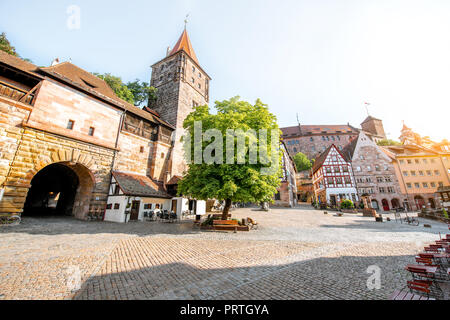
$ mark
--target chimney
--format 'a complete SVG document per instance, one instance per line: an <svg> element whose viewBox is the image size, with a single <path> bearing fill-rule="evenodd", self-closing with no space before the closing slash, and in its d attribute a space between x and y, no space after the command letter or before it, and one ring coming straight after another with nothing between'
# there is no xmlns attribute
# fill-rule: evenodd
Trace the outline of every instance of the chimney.
<svg viewBox="0 0 450 320"><path fill-rule="evenodd" d="M170 46L168 46L167 49L166 53L166 57L170 55L169 54L171 50Z"/></svg>
<svg viewBox="0 0 450 320"><path fill-rule="evenodd" d="M55 58L52 62L51 65L52 66L59 64L59 58Z"/></svg>

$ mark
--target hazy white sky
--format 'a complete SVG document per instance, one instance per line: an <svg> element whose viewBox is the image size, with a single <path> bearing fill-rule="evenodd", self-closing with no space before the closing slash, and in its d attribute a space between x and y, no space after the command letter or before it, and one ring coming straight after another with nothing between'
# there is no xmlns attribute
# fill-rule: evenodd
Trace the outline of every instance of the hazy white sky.
<svg viewBox="0 0 450 320"><path fill-rule="evenodd" d="M222 1L137 1L72 0L50 1L17 0L0 2L0 31L5 31L19 53L39 65L49 65L53 58L72 59L73 63L92 72L109 72L122 77L125 82L137 78L148 81L150 77L150 65L164 57L167 46L173 46L182 32L184 16L190 12L188 32L200 63L213 79L211 83L210 103L237 95L249 101L261 98L277 116L280 126L296 125L296 112L302 124L351 124L357 126L367 117L363 102L371 102L370 113L384 121L385 130L391 138L398 139L403 120L417 132L437 140L449 139L450 97L450 0L444 0L294 0L264 1L260 0ZM78 5L81 10L81 24L79 30L69 30L66 25L68 17L66 10L69 5Z"/></svg>

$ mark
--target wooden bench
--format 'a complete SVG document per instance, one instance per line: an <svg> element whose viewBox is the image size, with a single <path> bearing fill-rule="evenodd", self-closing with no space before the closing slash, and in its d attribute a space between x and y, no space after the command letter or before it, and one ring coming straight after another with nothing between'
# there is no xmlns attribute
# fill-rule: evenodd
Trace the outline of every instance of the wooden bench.
<svg viewBox="0 0 450 320"><path fill-rule="evenodd" d="M236 233L239 226L239 225L238 221L234 220L213 220L213 228L216 230L234 230L234 233Z"/></svg>

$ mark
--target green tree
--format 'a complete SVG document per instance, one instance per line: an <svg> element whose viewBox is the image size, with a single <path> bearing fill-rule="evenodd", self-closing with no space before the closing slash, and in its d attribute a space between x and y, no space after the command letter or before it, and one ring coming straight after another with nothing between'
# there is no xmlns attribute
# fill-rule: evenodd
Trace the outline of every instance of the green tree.
<svg viewBox="0 0 450 320"><path fill-rule="evenodd" d="M301 171L308 170L312 168L312 164L311 162L306 155L300 152L293 157L293 158L297 171Z"/></svg>
<svg viewBox="0 0 450 320"><path fill-rule="evenodd" d="M141 83L139 79L134 80L136 81L128 82L126 85L133 95L134 97L134 103L136 106L140 106L143 102L148 102L150 108L151 107L152 107L156 101L156 98L157 90L155 87L151 86L146 82L142 82Z"/></svg>
<svg viewBox="0 0 450 320"><path fill-rule="evenodd" d="M12 46L7 38L5 33L4 32L0 34L0 50L1 50L9 54L19 57L19 56L14 47Z"/></svg>
<svg viewBox="0 0 450 320"><path fill-rule="evenodd" d="M390 146L401 145L401 143L397 141L390 139L382 139L383 140L379 140L377 143L378 146Z"/></svg>
<svg viewBox="0 0 450 320"><path fill-rule="evenodd" d="M234 164L227 164L225 160L221 163L204 163L198 164L188 160L188 170L186 175L179 183L178 190L179 194L202 200L215 199L226 202L221 219L227 219L229 210L233 201L250 202L273 201L273 197L280 185L281 167L281 152L278 152L278 169L266 174L261 173L261 169L269 167L269 165L263 165L259 160L257 164L250 164L249 157L250 152L245 152L245 159L244 164L237 164L238 155L237 148L237 137L234 137ZM277 155L271 146L271 139L270 130L276 130L280 134L279 128L274 115L270 113L267 107L258 99L254 105L235 97L221 102L216 101L215 106L218 114L211 114L208 105L196 107L192 113L186 118L183 125L186 130L186 134L183 138L185 142L185 151L195 155L194 144L186 141L194 141L194 122L201 121L203 134L209 129L216 129L221 132L218 142L226 146L226 135L227 129L236 130L240 129L246 132L251 129L257 132L261 129L266 129L269 133L267 139L267 154L270 159ZM239 150L249 151L250 140L260 146L259 136L245 139L245 146ZM220 155L226 160L226 147L220 149L214 149L210 154L215 156ZM201 147L202 155L210 145L207 141L203 141ZM276 142L278 151L279 136ZM258 152L263 149L258 148Z"/></svg>
<svg viewBox="0 0 450 320"><path fill-rule="evenodd" d="M108 84L115 93L119 98L132 104L135 102L133 93L132 92L122 81L121 77L114 76L109 73L104 74L94 73L96 76L108 83Z"/></svg>

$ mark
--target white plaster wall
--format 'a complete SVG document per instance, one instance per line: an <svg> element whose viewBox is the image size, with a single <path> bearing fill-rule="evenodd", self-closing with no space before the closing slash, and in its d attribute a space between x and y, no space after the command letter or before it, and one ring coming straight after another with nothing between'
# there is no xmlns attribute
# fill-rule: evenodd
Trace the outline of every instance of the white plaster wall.
<svg viewBox="0 0 450 320"><path fill-rule="evenodd" d="M123 223L125 220L125 209L127 204L128 198L129 197L123 196L109 196L108 199L107 203L112 205L112 209L106 210L105 212L105 216L104 220L107 221ZM120 206L119 209L114 209L114 204L118 202Z"/></svg>

